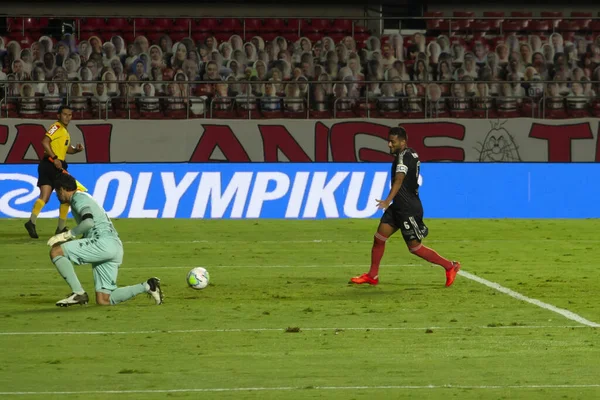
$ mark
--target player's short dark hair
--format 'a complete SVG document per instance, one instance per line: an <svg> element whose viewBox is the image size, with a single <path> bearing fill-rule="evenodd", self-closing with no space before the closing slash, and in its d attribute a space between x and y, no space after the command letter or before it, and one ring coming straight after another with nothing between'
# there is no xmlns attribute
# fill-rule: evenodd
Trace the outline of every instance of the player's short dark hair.
<svg viewBox="0 0 600 400"><path fill-rule="evenodd" d="M400 127L393 127L395 128L391 128L388 135L391 136L397 136L401 139L407 139L407 134L404 128Z"/></svg>
<svg viewBox="0 0 600 400"><path fill-rule="evenodd" d="M59 173L59 176L55 179L54 184L54 189L58 191L58 190L62 188L68 191L75 191L77 188L77 184L75 178L69 174L61 173Z"/></svg>
<svg viewBox="0 0 600 400"><path fill-rule="evenodd" d="M60 106L57 112L57 114L62 114L63 110L67 109L68 110L72 110L72 108L71 106L67 104L64 104Z"/></svg>

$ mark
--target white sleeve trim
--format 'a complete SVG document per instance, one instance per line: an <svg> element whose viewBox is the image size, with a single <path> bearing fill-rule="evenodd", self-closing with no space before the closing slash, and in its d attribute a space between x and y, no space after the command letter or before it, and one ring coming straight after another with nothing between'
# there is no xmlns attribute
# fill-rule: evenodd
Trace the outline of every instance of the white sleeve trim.
<svg viewBox="0 0 600 400"><path fill-rule="evenodd" d="M408 167L406 165L402 164L398 164L396 168L396 172L399 173L404 173L406 175L408 171Z"/></svg>

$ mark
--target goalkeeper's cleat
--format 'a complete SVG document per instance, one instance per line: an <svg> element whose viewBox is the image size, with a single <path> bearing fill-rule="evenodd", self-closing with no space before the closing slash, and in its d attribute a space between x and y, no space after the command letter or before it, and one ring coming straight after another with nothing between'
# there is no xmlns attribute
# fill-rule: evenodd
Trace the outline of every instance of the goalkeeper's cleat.
<svg viewBox="0 0 600 400"><path fill-rule="evenodd" d="M55 230L55 235L57 234L64 233L69 231L69 228L68 227L64 227L61 231L61 229L57 227L56 232Z"/></svg>
<svg viewBox="0 0 600 400"><path fill-rule="evenodd" d="M36 225L30 220L24 224L24 225L30 237L35 239L39 238L39 237L36 231Z"/></svg>
<svg viewBox="0 0 600 400"><path fill-rule="evenodd" d="M69 306L78 304L83 305L88 304L89 300L88 294L84 292L83 294L79 294L73 293L67 296L67 298L61 300L56 303L56 306L63 307L69 307Z"/></svg>
<svg viewBox="0 0 600 400"><path fill-rule="evenodd" d="M147 292L155 301L157 306L163 303L163 295L162 290L160 286L160 279L153 277L154 278L149 278L146 283L147 287L146 293Z"/></svg>
<svg viewBox="0 0 600 400"><path fill-rule="evenodd" d="M447 270L446 271L446 282L445 286L448 287L452 285L461 267L461 266L460 262L456 261L452 261L452 263L453 267L451 269Z"/></svg>
<svg viewBox="0 0 600 400"><path fill-rule="evenodd" d="M351 278L349 282L349 283L354 284L364 284L377 285L379 280L377 279L379 278L373 278L371 277L366 273L359 276Z"/></svg>

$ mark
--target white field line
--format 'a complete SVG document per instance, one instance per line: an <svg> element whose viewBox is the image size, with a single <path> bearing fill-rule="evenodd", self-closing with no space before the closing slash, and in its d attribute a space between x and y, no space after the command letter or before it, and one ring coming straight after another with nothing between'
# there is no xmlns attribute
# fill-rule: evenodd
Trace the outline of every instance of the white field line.
<svg viewBox="0 0 600 400"><path fill-rule="evenodd" d="M37 336L48 335L52 336L69 335L106 335L169 334L206 333L237 333L260 332L286 332L285 328L224 328L220 329L198 329L176 330L150 330L128 331L54 331L20 332L0 332L0 336ZM429 329L434 330L501 329L562 329L587 328L587 326L577 325L534 325L530 326L524 325L509 325L505 326L453 326L441 327L437 326L423 327L316 327L301 327L299 331L335 331L339 332L348 331L424 331Z"/></svg>
<svg viewBox="0 0 600 400"><path fill-rule="evenodd" d="M203 243L206 244L243 244L248 243L271 244L310 244L361 243L373 243L373 240L334 240L308 239L306 240L194 240L168 241L151 241L147 240L139 241L123 241L124 244L197 244ZM532 243L547 243L562 242L560 243L571 242L567 239L521 239L517 240L507 239L490 239L472 240L468 239L450 240L436 240L426 240L427 243L521 243L525 242ZM600 243L600 240L588 239L573 239L574 242L587 243ZM27 244L30 242L24 242Z"/></svg>
<svg viewBox="0 0 600 400"><path fill-rule="evenodd" d="M459 274L464 277L489 287L516 299L522 301L535 305L549 311L559 314L568 319L590 327L599 328L600 324L588 320L568 310L560 308L533 298L528 297L522 294L502 286L500 284L484 279L465 271L461 270Z"/></svg>
<svg viewBox="0 0 600 400"><path fill-rule="evenodd" d="M214 388L166 389L115 390L77 391L56 391L36 392L32 391L14 392L0 392L0 395L71 395L102 394L143 394L166 393L188 393L211 392L252 392L285 391L326 390L332 391L363 390L424 390L447 389L501 390L506 389L568 389L591 388L599 388L600 384L570 384L558 385L542 384L538 385L532 384L530 385L401 385L379 386L314 386L296 387L290 386L284 387L260 387Z"/></svg>
<svg viewBox="0 0 600 400"><path fill-rule="evenodd" d="M219 268L233 269L238 268L255 268L268 269L275 268L273 269L282 268L324 268L355 268L362 267L368 269L368 265L364 264L326 265L318 265L313 265L216 265L204 266L208 269ZM23 271L21 272L40 271L54 271L57 269L52 267L38 268L29 268L26 267L22 268L0 268L0 273L5 271L10 272L16 272ZM194 266L187 265L185 266L146 266L146 270L163 269L190 269ZM426 264L382 264L381 267L411 267L426 266ZM119 268L127 268L126 264Z"/></svg>

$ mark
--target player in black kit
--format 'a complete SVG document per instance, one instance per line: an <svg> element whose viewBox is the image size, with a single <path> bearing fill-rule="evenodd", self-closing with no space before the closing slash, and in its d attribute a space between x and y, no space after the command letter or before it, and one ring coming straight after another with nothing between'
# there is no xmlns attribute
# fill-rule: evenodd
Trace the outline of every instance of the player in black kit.
<svg viewBox="0 0 600 400"><path fill-rule="evenodd" d="M423 207L418 193L419 185L420 162L417 153L407 146L407 132L401 127L391 128L388 137L388 145L391 154L395 156L392 168L392 186L388 196L385 200L377 200L379 209L385 210L374 238L371 256L370 272L351 278L350 283L378 285L379 279L379 266L385 250L385 243L391 235L400 230L410 252L434 264L442 266L446 271L446 287L451 286L461 266L459 262L445 259L432 249L423 245L422 241L428 234L428 229L423 220Z"/></svg>

